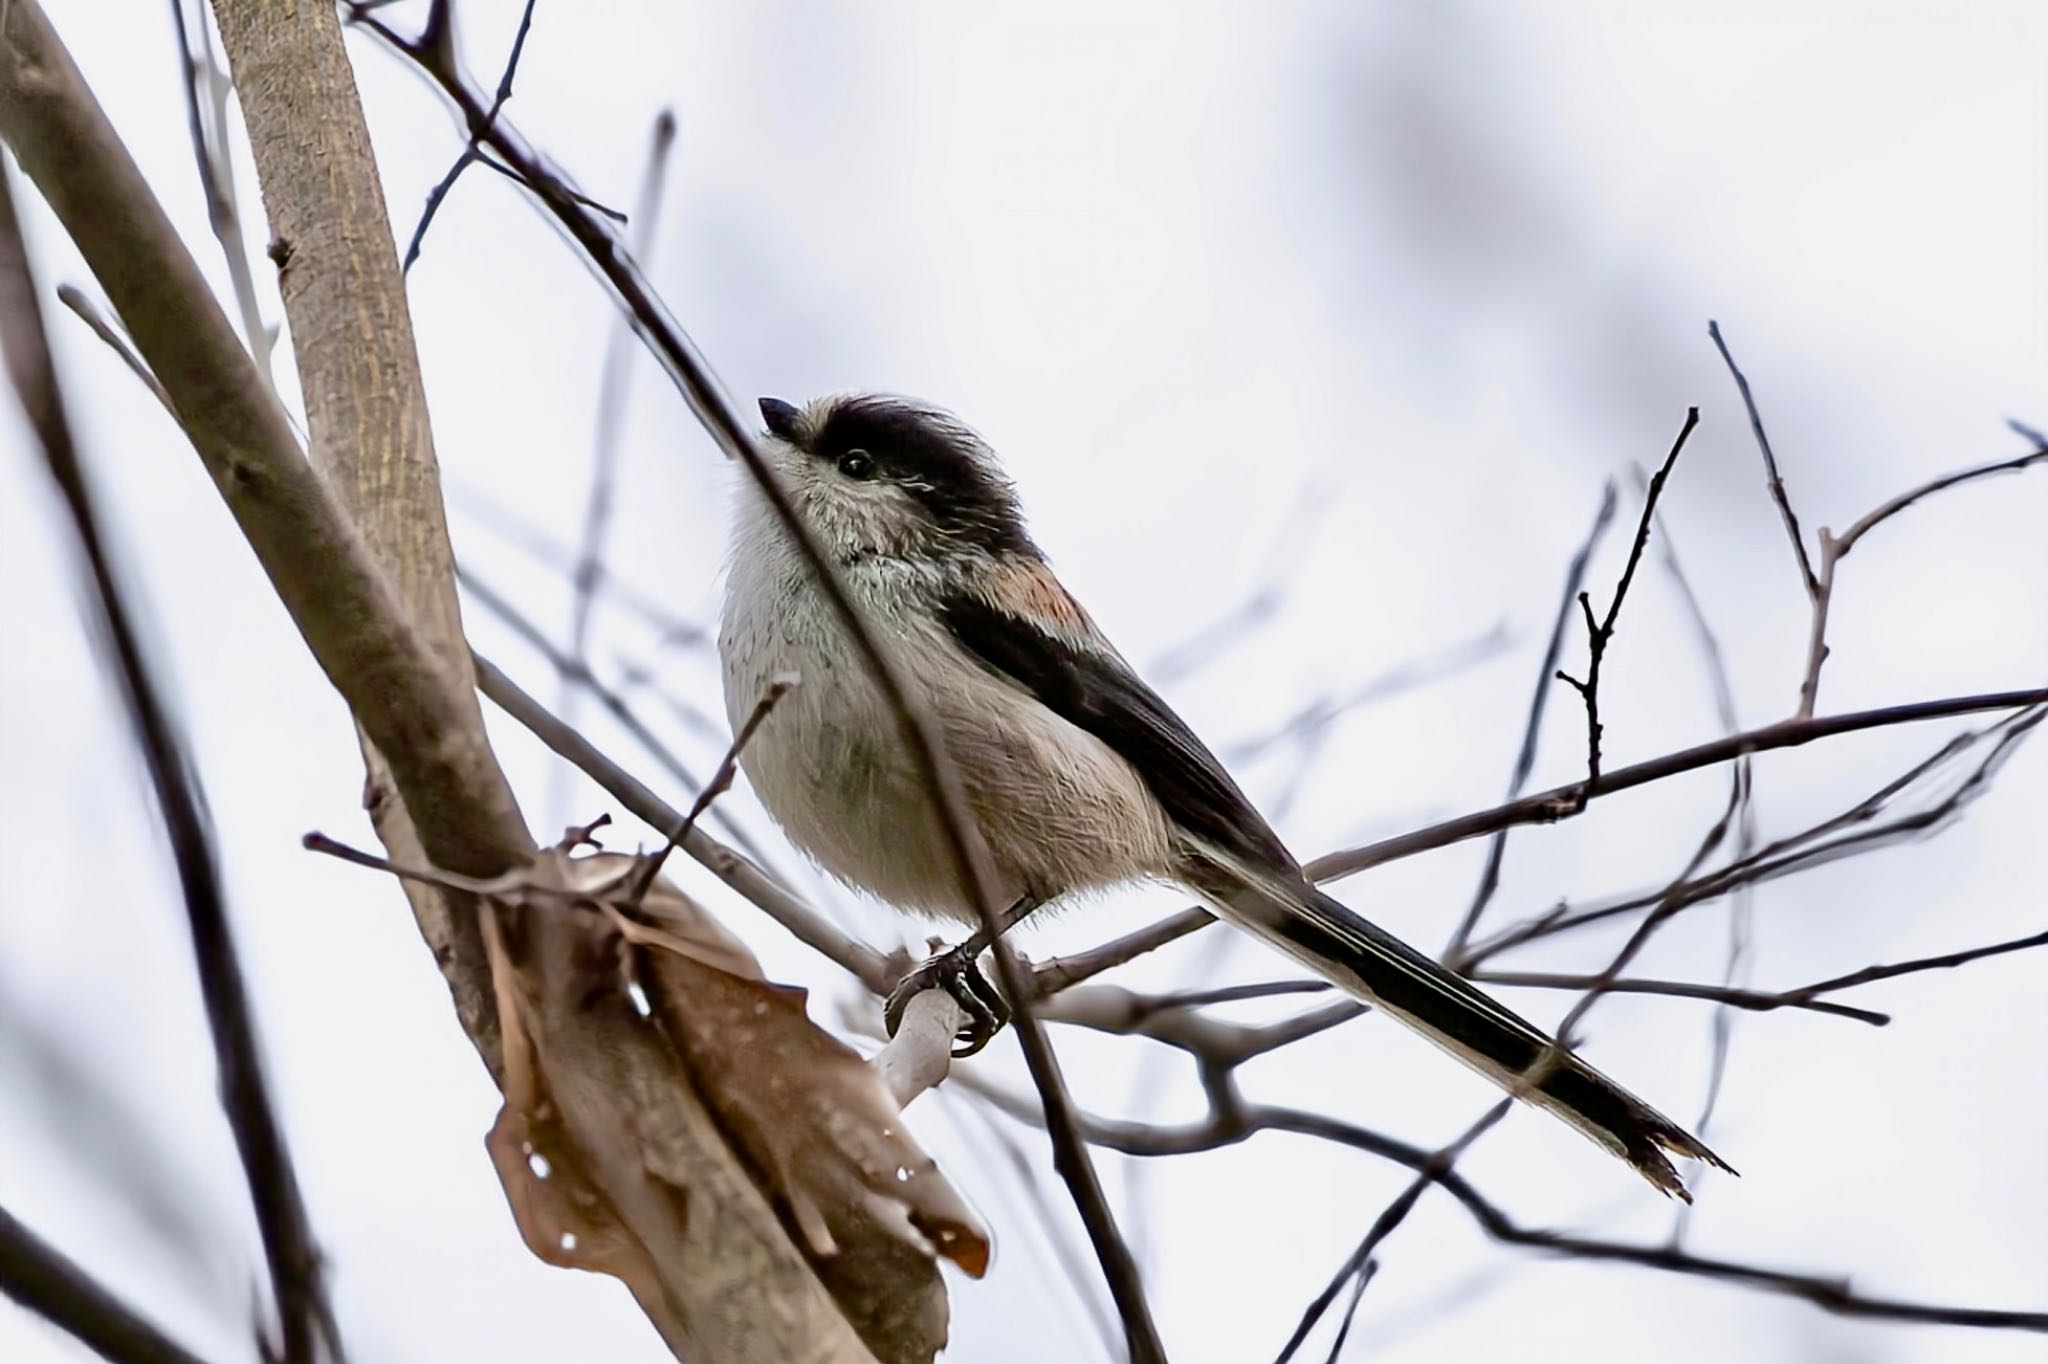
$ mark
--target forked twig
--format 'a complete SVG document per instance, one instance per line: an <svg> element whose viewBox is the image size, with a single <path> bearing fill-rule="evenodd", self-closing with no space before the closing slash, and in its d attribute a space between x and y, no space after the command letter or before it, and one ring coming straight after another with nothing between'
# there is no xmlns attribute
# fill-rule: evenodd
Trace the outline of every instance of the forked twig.
<svg viewBox="0 0 2048 1364"><path fill-rule="evenodd" d="M1846 533L1836 537L1825 525L1818 527L1819 568L1813 568L1746 377L1736 365L1716 323L1709 322L1709 332L1740 392L1767 470L1771 493L1799 556L1810 605L1808 640L1795 719L1809 719L1816 708L1820 674L1830 652L1827 633L1838 564L1867 532L1925 498L1948 489L2002 473L2019 472L2048 458L2048 441L2030 427L2009 420L2008 427L2037 447L2028 453L1940 475L1891 498L1857 520Z"/></svg>
<svg viewBox="0 0 2048 1364"><path fill-rule="evenodd" d="M1603 727L1599 713L1599 691L1602 667L1622 606L1651 533L1657 502L1680 453L1699 420L1699 408L1689 407L1687 416L1663 463L1650 480L1637 530L1625 564L1605 614L1596 621L1588 592L1580 591L1577 598L1588 632L1588 664L1584 681L1559 669L1555 676L1575 689L1584 701L1587 719L1587 776L1579 790L1558 813L1561 817L1582 812L1601 776Z"/></svg>
<svg viewBox="0 0 2048 1364"><path fill-rule="evenodd" d="M1506 796L1510 801L1520 795L1533 771L1541 731L1574 602L1581 598L1583 581L1593 553L1609 525L1618 501L1613 481L1607 482L1591 529L1568 565L1565 583L1538 672ZM1477 890L1444 949L1443 958L1454 962L1463 951L1500 882L1509 830L1504 828L1492 834Z"/></svg>

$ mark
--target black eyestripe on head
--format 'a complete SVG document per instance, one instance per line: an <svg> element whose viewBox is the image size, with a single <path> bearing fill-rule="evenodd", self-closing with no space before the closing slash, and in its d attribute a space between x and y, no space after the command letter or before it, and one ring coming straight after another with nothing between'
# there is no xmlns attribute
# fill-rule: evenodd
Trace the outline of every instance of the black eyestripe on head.
<svg viewBox="0 0 2048 1364"><path fill-rule="evenodd" d="M1015 495L978 436L946 413L903 400L864 396L839 403L831 411L810 444L809 452L821 460L836 461L849 450L865 450L881 477L902 487L922 505L942 532L960 541L994 551L1037 553L1026 533Z"/></svg>

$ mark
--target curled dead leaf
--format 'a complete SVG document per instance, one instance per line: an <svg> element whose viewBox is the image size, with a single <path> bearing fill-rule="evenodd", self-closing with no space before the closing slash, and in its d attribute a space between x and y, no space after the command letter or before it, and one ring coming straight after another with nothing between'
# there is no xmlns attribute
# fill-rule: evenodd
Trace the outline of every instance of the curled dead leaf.
<svg viewBox="0 0 2048 1364"><path fill-rule="evenodd" d="M947 1339L947 1306L935 1259L942 1256L978 1278L989 1266L989 1238L968 1206L905 1129L894 1102L863 1058L809 1020L803 991L766 982L753 955L694 901L660 880L634 900L640 859L609 853L577 855L562 847L546 853L525 876L498 881L488 895L502 909L488 930L506 1043L507 1101L488 1143L524 1237L542 1259L619 1276L644 1301L661 1280L644 1244L625 1228L605 1194L603 1172L588 1176L571 1130L554 1111L555 1095L589 1091L584 1084L552 1084L533 1010L565 1005L584 1023L608 1001L615 1011L636 986L650 1027L679 1064L676 1084L688 1086L736 1152L845 1318L876 1357L891 1364L929 1361ZM679 1210L696 1174L663 1142L641 1133L639 1160L648 1176L673 1188ZM526 958L541 924L557 942L542 970ZM579 940L564 947L558 936L571 923ZM546 1179L533 1173L535 1154L549 1164Z"/></svg>

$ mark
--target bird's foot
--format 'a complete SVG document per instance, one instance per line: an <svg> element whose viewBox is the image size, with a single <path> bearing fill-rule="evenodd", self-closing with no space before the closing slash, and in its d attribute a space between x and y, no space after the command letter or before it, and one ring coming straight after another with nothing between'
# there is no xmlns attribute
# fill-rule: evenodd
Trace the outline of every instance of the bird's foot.
<svg viewBox="0 0 2048 1364"><path fill-rule="evenodd" d="M977 964L982 946L973 939L932 957L905 975L884 1001L884 1017L888 1035L895 1036L911 998L928 989L944 989L967 1016L957 1035L952 1054L956 1059L971 1056L983 1049L1009 1020L1011 1009L998 990L983 976Z"/></svg>

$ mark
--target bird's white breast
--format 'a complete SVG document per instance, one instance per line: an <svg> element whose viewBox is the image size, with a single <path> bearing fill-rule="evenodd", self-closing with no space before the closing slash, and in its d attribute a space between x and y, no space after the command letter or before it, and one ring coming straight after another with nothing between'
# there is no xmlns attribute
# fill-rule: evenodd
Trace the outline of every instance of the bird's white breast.
<svg viewBox="0 0 2048 1364"><path fill-rule="evenodd" d="M740 764L759 797L795 843L832 874L900 907L973 919L976 913L960 892L944 830L883 694L765 504L748 495L736 536L720 636L727 712L737 730L779 673L795 673L800 680L757 731ZM916 565L872 557L853 564L842 577L915 698L937 722L1009 901L1026 895L1047 900L1078 890L1163 872L1170 861L1165 820L1130 766L1108 748L966 657L924 604L933 594Z"/></svg>

